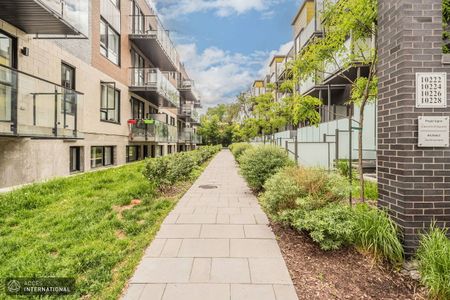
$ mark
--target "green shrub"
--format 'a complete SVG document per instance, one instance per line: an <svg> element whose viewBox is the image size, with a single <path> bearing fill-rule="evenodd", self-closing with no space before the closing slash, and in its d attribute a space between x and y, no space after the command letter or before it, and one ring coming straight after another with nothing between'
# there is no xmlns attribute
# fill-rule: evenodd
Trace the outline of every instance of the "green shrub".
<svg viewBox="0 0 450 300"><path fill-rule="evenodd" d="M354 208L354 216L355 222L354 237L355 245L364 252L369 253L378 260L382 260L384 259L394 264L398 264L402 262L404 257L404 253L402 245L399 239L399 231L396 225L385 212L376 208L373 208L365 204L361 204Z"/></svg>
<svg viewBox="0 0 450 300"><path fill-rule="evenodd" d="M230 149L236 160L238 160L241 155L247 150L253 148L253 147L251 144L247 143L235 143L230 146Z"/></svg>
<svg viewBox="0 0 450 300"><path fill-rule="evenodd" d="M167 179L170 184L173 184L179 181L188 179L192 171L197 164L198 166L198 161L195 161L192 155L188 152L182 152L171 155L169 160L167 172Z"/></svg>
<svg viewBox="0 0 450 300"><path fill-rule="evenodd" d="M152 184L155 188L164 189L182 180L188 179L196 166L200 166L222 149L220 146L204 146L192 151L172 154L167 156L148 159L144 169L143 174Z"/></svg>
<svg viewBox="0 0 450 300"><path fill-rule="evenodd" d="M170 184L167 174L168 174L169 162L170 162L168 156L164 157L160 157L148 159L146 163L145 167L143 171L143 175L150 181L155 188L159 188Z"/></svg>
<svg viewBox="0 0 450 300"><path fill-rule="evenodd" d="M365 198L369 200L377 201L378 199L378 184L375 182L365 180Z"/></svg>
<svg viewBox="0 0 450 300"><path fill-rule="evenodd" d="M247 181L250 187L256 191L261 191L266 180L283 168L294 163L290 160L285 151L275 146L260 146L248 150L243 153L238 160L240 164L242 174Z"/></svg>
<svg viewBox="0 0 450 300"><path fill-rule="evenodd" d="M428 234L422 236L420 242L420 246L417 252L417 256L419 263L419 269L421 276L421 281L428 289L431 297L435 299L450 299L450 241L446 236L447 231L433 227Z"/></svg>
<svg viewBox="0 0 450 300"><path fill-rule="evenodd" d="M326 172L326 170L314 168L289 167L282 170L268 180L265 186L265 192L261 198L262 203L275 220L284 209L294 209L299 208L305 210L312 210L321 208L332 202L342 202L347 199L350 191L350 186L345 178L335 173Z"/></svg>
<svg viewBox="0 0 450 300"><path fill-rule="evenodd" d="M339 174L343 176L348 178L350 173L349 171L350 171L349 161L347 160L337 160L336 163L336 168Z"/></svg>
<svg viewBox="0 0 450 300"><path fill-rule="evenodd" d="M289 209L293 209L297 207L296 201L300 194L300 190L296 183L294 179L286 175L286 171L280 171L269 179L267 181L264 187L265 191L261 198L261 201L263 205L269 213L272 216L276 218L279 214L285 210Z"/></svg>
<svg viewBox="0 0 450 300"><path fill-rule="evenodd" d="M335 203L333 203L320 209L313 210L309 211L305 210L298 210L294 215L292 221L292 226L298 230L304 231L308 232L311 238L316 242L317 242L322 250L335 250L352 243L353 239L353 233L354 225L352 209L349 206Z"/></svg>

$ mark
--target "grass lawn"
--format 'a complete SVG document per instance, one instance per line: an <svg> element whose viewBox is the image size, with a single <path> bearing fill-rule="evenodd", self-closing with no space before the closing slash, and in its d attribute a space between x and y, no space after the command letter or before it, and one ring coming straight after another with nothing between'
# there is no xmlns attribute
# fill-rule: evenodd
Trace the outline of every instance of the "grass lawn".
<svg viewBox="0 0 450 300"><path fill-rule="evenodd" d="M141 173L144 162L63 179L57 179L46 183L34 185L0 196L0 278L11 277L76 277L76 293L66 299L117 299L142 256L144 250L152 240L165 216L172 210L176 202L189 187L191 182L180 184L175 195L167 196L157 195L152 191L148 182ZM128 210L120 209L130 204L133 199L140 199L143 203ZM205 166L194 171L192 178L198 177ZM4 294L4 284L0 281L0 300Z"/></svg>

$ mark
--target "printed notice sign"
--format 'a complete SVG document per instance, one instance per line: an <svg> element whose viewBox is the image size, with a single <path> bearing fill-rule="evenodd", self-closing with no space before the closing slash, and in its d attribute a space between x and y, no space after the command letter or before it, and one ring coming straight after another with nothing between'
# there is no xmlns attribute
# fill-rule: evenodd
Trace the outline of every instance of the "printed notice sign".
<svg viewBox="0 0 450 300"><path fill-rule="evenodd" d="M447 108L447 73L416 73L416 108Z"/></svg>
<svg viewBox="0 0 450 300"><path fill-rule="evenodd" d="M419 132L418 136L419 138L419 147L449 147L450 121L450 117L432 117L424 116L418 118Z"/></svg>

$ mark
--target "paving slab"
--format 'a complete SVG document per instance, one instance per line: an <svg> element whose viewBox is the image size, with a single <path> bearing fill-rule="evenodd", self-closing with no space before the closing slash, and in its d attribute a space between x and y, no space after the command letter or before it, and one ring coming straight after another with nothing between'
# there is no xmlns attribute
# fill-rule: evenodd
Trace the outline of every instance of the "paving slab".
<svg viewBox="0 0 450 300"><path fill-rule="evenodd" d="M298 300L294 287L274 234L268 225L269 221L260 206L258 201L239 174L234 158L227 149L217 155L203 173L164 221L156 237L146 251L122 298L128 300L191 300ZM217 189L201 189L205 185L215 185Z"/></svg>

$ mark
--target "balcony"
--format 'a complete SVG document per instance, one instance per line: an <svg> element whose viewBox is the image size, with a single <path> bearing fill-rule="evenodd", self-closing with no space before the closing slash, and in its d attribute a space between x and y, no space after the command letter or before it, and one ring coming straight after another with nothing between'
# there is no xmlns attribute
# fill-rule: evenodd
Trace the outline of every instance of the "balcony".
<svg viewBox="0 0 450 300"><path fill-rule="evenodd" d="M344 43L344 48L341 52L336 54L333 62L326 63L324 77L324 83L339 84L344 84L349 83L348 79L355 80L358 76L357 68L362 67L361 71L359 75L364 77L368 75L368 66L364 66L362 61L371 56L372 39L356 41L350 36Z"/></svg>
<svg viewBox="0 0 450 300"><path fill-rule="evenodd" d="M130 141L139 142L171 143L176 143L178 136L178 131L176 127L164 123L157 120L153 120L129 120L130 130L130 136L129 134Z"/></svg>
<svg viewBox="0 0 450 300"><path fill-rule="evenodd" d="M316 18L314 17L303 29L297 37L296 36L295 42L295 46L297 53L301 51L312 39L313 37L322 35L322 30L320 21Z"/></svg>
<svg viewBox="0 0 450 300"><path fill-rule="evenodd" d="M78 139L83 136L78 132L79 124L78 116L82 110L82 105L83 95L50 82L5 66L0 66L0 136L13 137L47 138L60 139Z"/></svg>
<svg viewBox="0 0 450 300"><path fill-rule="evenodd" d="M179 133L179 143L194 144L201 144L202 142L201 136L199 136L196 132L195 133L193 128L183 128Z"/></svg>
<svg viewBox="0 0 450 300"><path fill-rule="evenodd" d="M18 28L28 34L74 35L84 35L87 33L88 15L88 8L89 4L87 0L2 0L0 3L0 18Z"/></svg>
<svg viewBox="0 0 450 300"><path fill-rule="evenodd" d="M179 110L179 115L181 118L185 118L186 121L190 123L198 124L200 123L200 119L197 111L195 107L195 103L191 102L186 102L181 105L181 106Z"/></svg>
<svg viewBox="0 0 450 300"><path fill-rule="evenodd" d="M137 15L135 16L130 16L130 33L129 38L142 52L146 57L151 58L153 64L158 68L162 70L175 72L179 70L180 66L180 62L178 54L173 43L170 38L167 29L166 31L159 19L156 15Z"/></svg>
<svg viewBox="0 0 450 300"><path fill-rule="evenodd" d="M200 97L195 87L195 82L192 80L179 80L178 86L179 88L180 93L183 99L194 102L200 100Z"/></svg>
<svg viewBox="0 0 450 300"><path fill-rule="evenodd" d="M130 68L130 91L139 95L154 104L160 107L178 107L180 102L180 93L177 88L173 85L167 77L166 74L155 68Z"/></svg>

